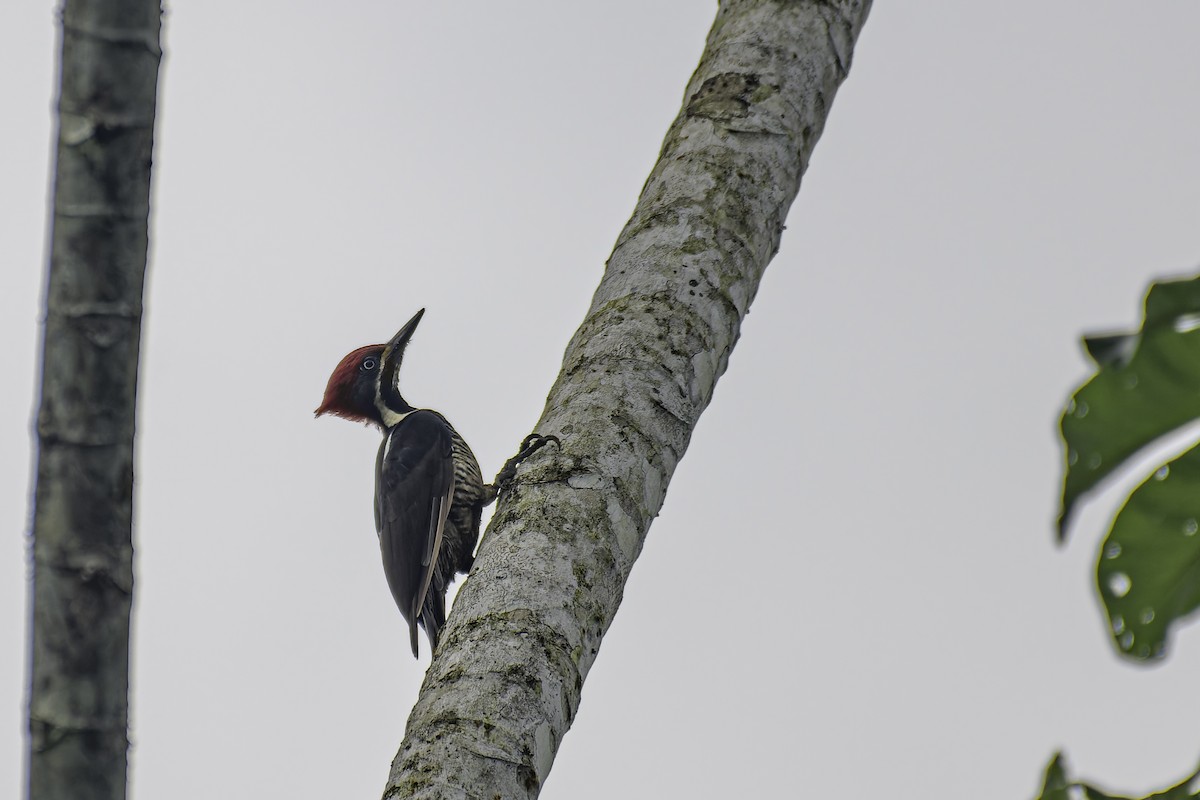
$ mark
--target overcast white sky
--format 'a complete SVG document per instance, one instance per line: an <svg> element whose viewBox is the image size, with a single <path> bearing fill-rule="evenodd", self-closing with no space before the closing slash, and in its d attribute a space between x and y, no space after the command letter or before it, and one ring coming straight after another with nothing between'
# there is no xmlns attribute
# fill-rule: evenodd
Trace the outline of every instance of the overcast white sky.
<svg viewBox="0 0 1200 800"><path fill-rule="evenodd" d="M1136 670L1114 657L1089 577L1107 509L1089 505L1065 551L1051 545L1059 466L1055 414L1085 369L1076 341L1082 330L1133 325L1149 278L1195 270L1200 252L1200 149L1197 145L1200 5L1193 0L879 1L872 15L736 352L671 487L542 796L549 799L861 796L874 787L900 798L1029 798L1053 749L1065 746L1074 769L1116 790L1147 791L1183 775L1200 756L1200 632L1185 629L1162 666ZM370 508L376 433L312 415L332 366L351 348L385 339L420 306L429 309L404 365L406 397L445 412L493 474L531 427L698 59L716 4L691 0L584 3L452 3L205 0L173 3L167 18L139 427L138 560L132 785L134 798L378 797L427 661L414 661L381 573ZM0 795L21 786L29 468L56 46L51 2L1 6L0 232L0 369L9 379L0 406L0 642Z"/></svg>

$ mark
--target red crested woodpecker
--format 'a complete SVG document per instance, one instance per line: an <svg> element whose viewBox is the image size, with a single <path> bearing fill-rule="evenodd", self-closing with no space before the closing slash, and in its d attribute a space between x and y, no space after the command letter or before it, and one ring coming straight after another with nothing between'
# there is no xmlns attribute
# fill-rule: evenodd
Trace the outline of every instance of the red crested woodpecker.
<svg viewBox="0 0 1200 800"><path fill-rule="evenodd" d="M386 343L358 348L344 357L332 373L316 416L327 414L378 426L384 433L376 461L375 518L386 579L394 599L408 625L413 655L418 656L417 624L424 629L434 650L446 619L445 593L456 574L470 571L479 537L481 511L513 477L519 461L555 437L527 436L518 455L508 462L493 485L483 483L479 465L470 447L439 412L412 407L399 392L397 378L404 351L424 313L423 308Z"/></svg>

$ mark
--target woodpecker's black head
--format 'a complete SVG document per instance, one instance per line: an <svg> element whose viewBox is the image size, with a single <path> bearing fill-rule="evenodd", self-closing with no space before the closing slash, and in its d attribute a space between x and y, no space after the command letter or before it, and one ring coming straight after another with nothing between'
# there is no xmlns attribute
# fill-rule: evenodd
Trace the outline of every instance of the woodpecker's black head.
<svg viewBox="0 0 1200 800"><path fill-rule="evenodd" d="M391 417L413 410L403 399L397 386L397 374L404 350L424 312L423 308L385 344L370 345L356 349L341 360L329 379L321 405L315 411L316 416L328 414L385 428L396 423Z"/></svg>

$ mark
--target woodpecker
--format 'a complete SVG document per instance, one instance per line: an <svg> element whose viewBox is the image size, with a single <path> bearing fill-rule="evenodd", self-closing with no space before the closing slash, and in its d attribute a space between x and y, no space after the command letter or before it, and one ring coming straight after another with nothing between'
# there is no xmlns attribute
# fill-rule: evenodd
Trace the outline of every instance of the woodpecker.
<svg viewBox="0 0 1200 800"><path fill-rule="evenodd" d="M481 512L512 479L520 461L555 437L528 436L514 459L510 459L493 484L484 484L477 459L465 441L439 412L412 407L400 393L397 377L404 351L425 311L421 309L385 344L370 345L353 350L341 360L330 377L317 416L328 414L379 427L383 435L376 461L374 512L385 576L392 595L408 625L413 656L418 657L418 623L425 631L433 651L446 620L445 593L456 574L470 571L479 537Z"/></svg>

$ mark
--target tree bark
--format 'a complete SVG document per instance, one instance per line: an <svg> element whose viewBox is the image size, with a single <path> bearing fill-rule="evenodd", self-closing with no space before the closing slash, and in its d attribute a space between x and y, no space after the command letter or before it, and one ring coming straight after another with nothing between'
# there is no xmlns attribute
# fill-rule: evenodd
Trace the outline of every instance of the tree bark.
<svg viewBox="0 0 1200 800"><path fill-rule="evenodd" d="M133 583L132 513L135 406L144 278L147 258L151 162L159 60L160 0L66 0L63 6L58 138L44 334L33 529L33 567L28 792L32 800L112 800L125 797L127 780L129 631Z"/></svg>
<svg viewBox="0 0 1200 800"><path fill-rule="evenodd" d="M872 3L868 0L722 0L699 66L630 220L620 235L585 320L573 338L536 430L561 437L562 448L545 447L521 469L516 486L502 497L469 579L459 594L391 771L384 798L532 798L538 795L578 707L582 684L618 607L627 577L702 410L708 405L768 262L777 253L786 216Z"/></svg>

